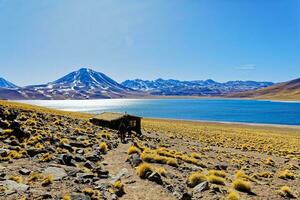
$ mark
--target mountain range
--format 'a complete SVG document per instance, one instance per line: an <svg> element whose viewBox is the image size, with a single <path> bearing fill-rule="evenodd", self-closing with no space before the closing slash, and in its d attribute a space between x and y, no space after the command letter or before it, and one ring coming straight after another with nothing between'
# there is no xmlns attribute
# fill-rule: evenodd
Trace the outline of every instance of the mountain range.
<svg viewBox="0 0 300 200"><path fill-rule="evenodd" d="M18 88L4 87L0 88L0 97L6 99L72 99L90 99L113 98L120 98L134 96L140 96L141 94L116 82L104 74L87 68L82 68L77 71L72 72L55 81L46 84L26 86L27 87L16 87Z"/></svg>
<svg viewBox="0 0 300 200"><path fill-rule="evenodd" d="M151 95L166 95L166 96L170 95L179 96L177 95L186 96L223 96L229 94L259 89L273 85L273 82L267 82L245 81L230 81L223 83L217 82L210 79L206 80L186 81L182 81L171 79L167 80L159 79L152 81L146 80L137 79L133 80L127 80L122 83L121 84L127 87L131 88L135 90L149 93Z"/></svg>
<svg viewBox="0 0 300 200"><path fill-rule="evenodd" d="M88 68L82 68L77 71L72 72L54 81L45 84L20 87L2 78L0 80L0 99L11 99L15 100L28 99L89 99L116 98L127 98L136 97L159 96L212 96L235 97L241 98L245 97L250 98L260 98L271 97L280 98L286 96L295 96L296 99L300 99L300 78L289 82L276 84L269 82L243 81L230 81L222 83L210 79L206 80L184 81L170 79L166 80L162 79L152 80L154 81L137 79L133 80L126 80L120 84L104 74L99 72L94 71Z"/></svg>
<svg viewBox="0 0 300 200"><path fill-rule="evenodd" d="M227 97L244 98L264 99L293 100L300 100L300 78L294 80L285 82L283 83L279 83L269 87L260 89L254 91L250 91L234 94L227 95L229 96Z"/></svg>

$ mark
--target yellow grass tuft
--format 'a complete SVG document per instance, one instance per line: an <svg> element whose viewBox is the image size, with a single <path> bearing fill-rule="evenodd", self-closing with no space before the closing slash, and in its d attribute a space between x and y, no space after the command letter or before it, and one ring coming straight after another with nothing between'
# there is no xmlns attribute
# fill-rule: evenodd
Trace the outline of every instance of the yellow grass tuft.
<svg viewBox="0 0 300 200"><path fill-rule="evenodd" d="M147 172L151 172L153 171L153 167L149 164L145 163L140 164L137 168L137 173L139 177L144 178L145 178L145 176Z"/></svg>
<svg viewBox="0 0 300 200"><path fill-rule="evenodd" d="M142 153L141 152L141 150L135 146L130 146L128 150L128 153L129 155L137 153L138 154Z"/></svg>
<svg viewBox="0 0 300 200"><path fill-rule="evenodd" d="M188 177L187 184L189 187L194 187L199 184L207 180L207 177L203 174L200 172L195 172L193 173Z"/></svg>
<svg viewBox="0 0 300 200"><path fill-rule="evenodd" d="M284 171L279 172L278 177L282 179L290 179L294 180L295 178L294 174L288 170L284 170Z"/></svg>
<svg viewBox="0 0 300 200"><path fill-rule="evenodd" d="M239 195L236 191L232 190L231 190L227 196L226 199L229 200L240 200L240 196Z"/></svg>
<svg viewBox="0 0 300 200"><path fill-rule="evenodd" d="M283 186L279 191L279 195L283 196L284 197L292 198L296 198L296 197L292 190L287 186Z"/></svg>
<svg viewBox="0 0 300 200"><path fill-rule="evenodd" d="M99 147L100 145L100 151L105 154L107 153L108 149L108 147L106 143L105 142L101 142L103 143L100 143Z"/></svg>
<svg viewBox="0 0 300 200"><path fill-rule="evenodd" d="M42 186L44 186L44 187L49 185L53 183L54 178L53 175L49 175L45 177L42 182Z"/></svg>
<svg viewBox="0 0 300 200"><path fill-rule="evenodd" d="M213 175L224 178L226 177L226 173L224 171L218 170L211 170L207 173L210 175Z"/></svg>
<svg viewBox="0 0 300 200"><path fill-rule="evenodd" d="M233 188L237 190L242 192L251 193L251 185L248 181L244 181L244 180L237 178L239 179L234 180L233 183Z"/></svg>
<svg viewBox="0 0 300 200"><path fill-rule="evenodd" d="M12 180L18 183L22 183L23 181L23 177L21 176L11 176L10 175L9 180Z"/></svg>
<svg viewBox="0 0 300 200"><path fill-rule="evenodd" d="M63 200L72 200L70 195L69 194L65 194L63 197Z"/></svg>
<svg viewBox="0 0 300 200"><path fill-rule="evenodd" d="M221 177L214 175L209 175L207 178L209 182L210 183L211 183L219 185L225 185L225 179Z"/></svg>

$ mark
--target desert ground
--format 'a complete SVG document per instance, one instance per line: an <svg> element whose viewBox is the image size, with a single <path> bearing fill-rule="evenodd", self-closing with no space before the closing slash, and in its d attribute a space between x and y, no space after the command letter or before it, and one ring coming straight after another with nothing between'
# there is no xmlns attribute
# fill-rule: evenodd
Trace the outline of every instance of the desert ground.
<svg viewBox="0 0 300 200"><path fill-rule="evenodd" d="M184 200L193 199L227 199L231 200L246 199L300 199L300 127L280 127L183 121L176 120L142 119L143 136L128 138L125 144L120 142L117 131L94 125L88 121L93 115L81 113L66 112L12 102L0 101L0 199L100 199L146 199L150 200L163 199L180 199Z"/></svg>

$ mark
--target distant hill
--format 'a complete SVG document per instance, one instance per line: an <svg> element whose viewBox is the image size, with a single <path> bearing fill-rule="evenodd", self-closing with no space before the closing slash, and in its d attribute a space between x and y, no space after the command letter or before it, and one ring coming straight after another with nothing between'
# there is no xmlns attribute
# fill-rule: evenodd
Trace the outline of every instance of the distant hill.
<svg viewBox="0 0 300 200"><path fill-rule="evenodd" d="M300 78L294 80L282 83L276 84L272 86L254 91L251 91L228 95L229 97L244 98L268 99L289 100L300 100Z"/></svg>
<svg viewBox="0 0 300 200"><path fill-rule="evenodd" d="M122 85L113 80L104 74L87 68L81 68L80 70L72 72L55 81L46 84L38 85L27 86L22 88L3 88L0 91L0 97L7 99L92 99L115 98L119 98L126 97L142 95L133 90Z"/></svg>
<svg viewBox="0 0 300 200"><path fill-rule="evenodd" d="M5 79L0 77L0 88L14 88L19 87L14 84L6 80Z"/></svg>
<svg viewBox="0 0 300 200"><path fill-rule="evenodd" d="M190 96L194 95L201 96L221 96L233 93L237 93L246 91L259 89L273 85L273 82L267 82L245 81L230 81L223 83L217 82L210 79L206 80L186 81L181 81L172 79L166 80L162 79L152 80L154 81L146 80L137 79L133 80L127 80L120 84L126 87L131 88L138 91L146 92L152 95L173 95L178 96L183 95Z"/></svg>

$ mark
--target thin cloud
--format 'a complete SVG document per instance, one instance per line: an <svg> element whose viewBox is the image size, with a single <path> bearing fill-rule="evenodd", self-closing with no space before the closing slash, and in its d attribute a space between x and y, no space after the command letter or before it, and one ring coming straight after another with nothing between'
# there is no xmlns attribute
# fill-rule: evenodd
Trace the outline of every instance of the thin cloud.
<svg viewBox="0 0 300 200"><path fill-rule="evenodd" d="M256 65L254 64L243 64L245 65L238 66L237 69L240 70L255 70L256 69Z"/></svg>

